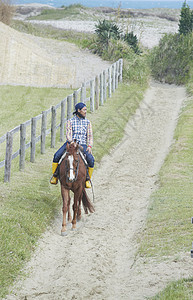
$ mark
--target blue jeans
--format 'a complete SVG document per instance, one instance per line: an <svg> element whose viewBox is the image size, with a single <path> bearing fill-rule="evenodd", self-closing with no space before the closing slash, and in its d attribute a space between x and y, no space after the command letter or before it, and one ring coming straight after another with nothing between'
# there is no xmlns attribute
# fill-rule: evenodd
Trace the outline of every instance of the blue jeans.
<svg viewBox="0 0 193 300"><path fill-rule="evenodd" d="M87 162L89 167L93 168L94 166L94 158L92 154L87 151L86 152L87 146L87 145L82 144L81 146L83 147L84 153L85 153ZM63 154L66 150L66 148L67 142L65 142L54 155L53 161L54 163L58 163Z"/></svg>

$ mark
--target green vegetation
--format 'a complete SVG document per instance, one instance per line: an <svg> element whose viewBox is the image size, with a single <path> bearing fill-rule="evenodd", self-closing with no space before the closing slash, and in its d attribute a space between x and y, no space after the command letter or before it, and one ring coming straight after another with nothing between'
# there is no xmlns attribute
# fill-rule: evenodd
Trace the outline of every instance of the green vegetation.
<svg viewBox="0 0 193 300"><path fill-rule="evenodd" d="M153 49L151 56L150 62L152 70L152 74L156 80L163 82L170 83L168 84L174 83L178 85L183 84L187 84L192 76L193 60L193 33L193 9L191 11L185 0L183 4L181 11L179 23L179 34L166 34L160 41L158 46Z"/></svg>
<svg viewBox="0 0 193 300"><path fill-rule="evenodd" d="M118 50L118 54L115 55L124 58L129 58L130 56L130 47L135 53L139 54L141 51L139 50L138 41L137 37L132 32L124 34L116 24L115 22L103 19L103 21L99 21L97 25L96 24L96 28L95 32L97 36L97 38L93 40L93 44L94 46L93 48L95 53L101 56L106 59L110 59L110 58L112 54L110 50L109 52L110 45L114 44L113 45L114 52L115 54ZM123 44L126 49L124 52L123 49L119 49L119 44ZM117 42L117 47L116 45Z"/></svg>
<svg viewBox="0 0 193 300"><path fill-rule="evenodd" d="M184 2L181 11L179 25L179 33L182 34L186 35L192 32L193 30L193 9L192 11L188 5L187 4L185 0Z"/></svg>
<svg viewBox="0 0 193 300"><path fill-rule="evenodd" d="M159 293L159 294L152 298L150 299L155 300L191 300L193 297L193 281L192 279L188 279L186 280L181 280L170 284L164 291Z"/></svg>
<svg viewBox="0 0 193 300"><path fill-rule="evenodd" d="M0 107L1 105L0 116L1 121L0 136L22 123L38 115L43 111L58 103L68 95L72 93L72 89L52 88L40 88L17 86L0 86ZM6 108L9 107L9 109Z"/></svg>
<svg viewBox="0 0 193 300"><path fill-rule="evenodd" d="M192 34L185 35L173 34L166 34L160 41L158 46L153 49L151 58L151 62L150 62L152 70L152 74L156 80L157 80L171 84L174 83L178 85L187 83L190 77L190 71L192 67L193 55L193 38Z"/></svg>
<svg viewBox="0 0 193 300"><path fill-rule="evenodd" d="M59 9L46 9L42 11L40 15L33 17L27 18L30 20L57 20L67 18L73 19L77 19L77 16L81 17L83 20L86 16L86 11L90 9L83 6L80 4L73 4L75 5L63 6ZM82 8L83 12L81 15L80 11Z"/></svg>
<svg viewBox="0 0 193 300"><path fill-rule="evenodd" d="M88 45L90 40L93 38L93 34L86 33L82 32L77 32L70 30L66 30L58 29L48 25L36 24L29 23L17 20L13 20L11 23L11 27L16 30L37 36L48 38L50 38L62 41L67 41L76 44L76 45L84 48Z"/></svg>

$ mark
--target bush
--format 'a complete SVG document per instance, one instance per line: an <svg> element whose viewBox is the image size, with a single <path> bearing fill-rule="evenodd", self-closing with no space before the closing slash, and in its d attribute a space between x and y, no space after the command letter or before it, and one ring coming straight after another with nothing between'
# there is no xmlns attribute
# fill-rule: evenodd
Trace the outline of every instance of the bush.
<svg viewBox="0 0 193 300"><path fill-rule="evenodd" d="M106 47L104 48L107 49L109 44L110 39L112 39L116 40L120 39L121 32L118 27L115 23L104 19L103 21L98 21L100 22L96 25L96 29L95 32L97 35L98 39L98 43L101 44L102 47Z"/></svg>
<svg viewBox="0 0 193 300"><path fill-rule="evenodd" d="M135 33L131 32L130 33L126 33L123 38L125 42L126 41L129 44L136 54L137 53L141 53L140 49L139 49L137 36L133 34Z"/></svg>
<svg viewBox="0 0 193 300"><path fill-rule="evenodd" d="M0 22L2 22L7 25L9 25L12 19L14 13L14 9L11 5L9 0L0 0Z"/></svg>
<svg viewBox="0 0 193 300"><path fill-rule="evenodd" d="M179 33L185 35L191 33L193 29L193 11L191 11L189 6L185 3L187 2L185 1L182 6L181 11L179 25Z"/></svg>
<svg viewBox="0 0 193 300"><path fill-rule="evenodd" d="M150 62L153 76L157 80L171 84L174 83L178 85L187 83L188 79L190 75L190 66L193 59L193 38L192 34L187 35L171 34L166 34L160 41L158 46L154 48L151 54L151 60Z"/></svg>
<svg viewBox="0 0 193 300"><path fill-rule="evenodd" d="M126 59L130 59L130 58L135 56L134 53L134 51L129 47L127 43L122 40L115 40L111 39L109 42L109 44L108 48L109 49L103 50L102 58L105 60L111 60L115 61L121 58Z"/></svg>
<svg viewBox="0 0 193 300"><path fill-rule="evenodd" d="M124 34L122 32L116 24L116 23L104 19L103 21L99 21L99 22L96 26L95 34L96 33L97 34L97 38L96 43L97 45L95 54L96 53L102 56L103 52L109 51L108 50L109 44L110 46L110 41L115 40L115 41L120 40L122 40L126 42L129 47L133 49L135 53L141 53L141 52L138 46L138 41L137 36L133 34L133 32L128 33Z"/></svg>

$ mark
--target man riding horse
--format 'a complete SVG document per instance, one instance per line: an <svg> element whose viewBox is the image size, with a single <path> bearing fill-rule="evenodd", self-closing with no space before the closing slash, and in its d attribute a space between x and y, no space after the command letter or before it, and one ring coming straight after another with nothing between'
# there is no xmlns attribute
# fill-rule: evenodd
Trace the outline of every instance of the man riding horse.
<svg viewBox="0 0 193 300"><path fill-rule="evenodd" d="M75 108L74 117L67 121L66 126L66 141L63 145L54 155L52 166L52 171L53 175L50 181L51 184L57 184L58 182L58 178L56 174L55 173L58 166L59 161L63 154L66 150L66 147L67 143L71 143L74 139L75 140L82 146L88 165L88 169L89 177L91 178L93 172L94 166L94 158L92 154L93 138L92 126L90 121L86 118L87 109L85 104L81 102L77 104L76 104ZM90 180L86 180L86 188L90 188L91 186Z"/></svg>

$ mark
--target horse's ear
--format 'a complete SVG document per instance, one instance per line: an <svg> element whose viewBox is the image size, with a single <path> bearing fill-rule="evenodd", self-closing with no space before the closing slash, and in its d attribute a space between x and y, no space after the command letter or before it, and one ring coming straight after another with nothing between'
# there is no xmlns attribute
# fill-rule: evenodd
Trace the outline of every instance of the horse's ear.
<svg viewBox="0 0 193 300"><path fill-rule="evenodd" d="M67 142L66 149L68 152L69 148L69 143Z"/></svg>

